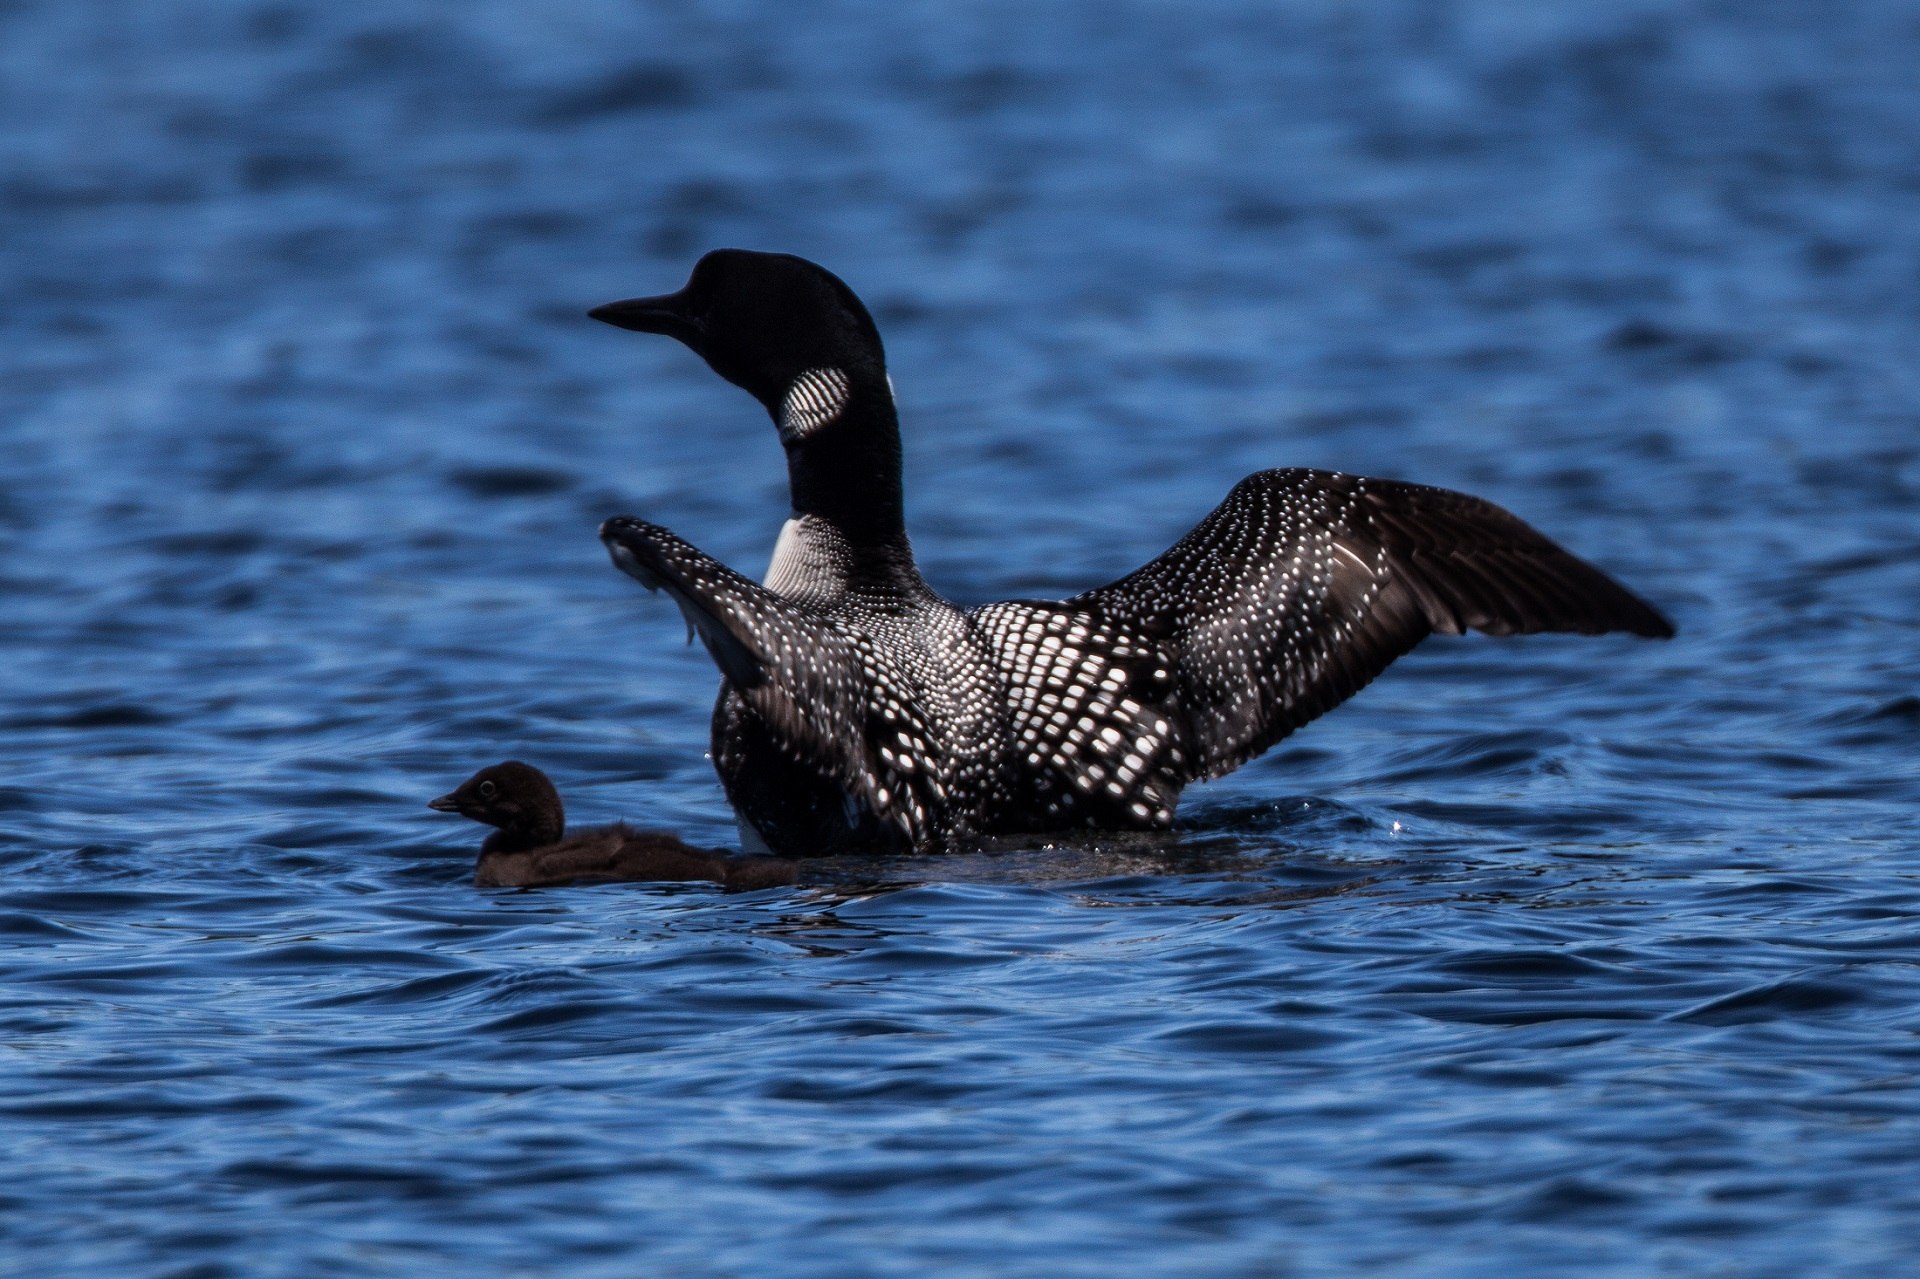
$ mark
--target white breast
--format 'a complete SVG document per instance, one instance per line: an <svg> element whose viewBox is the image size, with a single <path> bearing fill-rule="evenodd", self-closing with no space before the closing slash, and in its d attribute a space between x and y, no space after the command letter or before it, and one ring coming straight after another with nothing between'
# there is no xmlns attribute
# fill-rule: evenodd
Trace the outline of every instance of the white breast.
<svg viewBox="0 0 1920 1279"><path fill-rule="evenodd" d="M842 538L831 526L814 517L800 516L786 521L783 525L763 582L768 589L797 602L829 607L842 596L849 556Z"/></svg>

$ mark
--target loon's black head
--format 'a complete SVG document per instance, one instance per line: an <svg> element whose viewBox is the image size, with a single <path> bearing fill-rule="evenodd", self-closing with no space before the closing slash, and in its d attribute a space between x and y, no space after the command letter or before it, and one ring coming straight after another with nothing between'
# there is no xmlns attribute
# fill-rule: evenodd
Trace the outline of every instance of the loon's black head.
<svg viewBox="0 0 1920 1279"><path fill-rule="evenodd" d="M559 841L564 832L564 810L557 790L541 769L516 761L509 761L482 769L450 793L429 801L428 807L444 812L452 812L503 830L531 848Z"/></svg>
<svg viewBox="0 0 1920 1279"><path fill-rule="evenodd" d="M721 248L708 253L697 263L686 286L672 294L613 302L591 309L589 316L625 329L674 336L702 357L720 376L750 392L770 410L790 443L855 387L885 385L884 351L876 328L864 305L844 282L820 266L793 255Z"/></svg>

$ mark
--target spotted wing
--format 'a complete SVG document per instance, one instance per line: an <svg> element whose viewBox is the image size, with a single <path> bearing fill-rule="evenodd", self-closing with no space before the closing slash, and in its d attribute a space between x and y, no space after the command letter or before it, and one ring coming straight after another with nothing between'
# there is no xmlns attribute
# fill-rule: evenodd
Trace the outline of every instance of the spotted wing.
<svg viewBox="0 0 1920 1279"><path fill-rule="evenodd" d="M1044 829L1072 826L1159 828L1170 826L1186 767L1170 697L1174 691L1172 651L1132 617L1111 618L1101 610L1057 603L1009 601L973 609L967 620L992 658L1005 693L1010 731L1008 775L1023 779L1019 795L1007 798L1003 825Z"/></svg>
<svg viewBox="0 0 1920 1279"><path fill-rule="evenodd" d="M603 524L600 534L618 567L650 589L669 593L726 678L787 752L817 763L823 772L884 814L889 805L879 795L881 769L868 744L866 689L849 676L866 668L860 654L863 644L836 623L796 605L702 553L666 529L629 517L618 517Z"/></svg>
<svg viewBox="0 0 1920 1279"><path fill-rule="evenodd" d="M1186 781L1223 775L1355 693L1431 632L1506 635L1542 632L1672 634L1671 625L1646 602L1498 506L1453 491L1312 469L1262 471L1243 480L1214 512L1165 554L1123 579L1066 601L1136 635L1157 637L1172 648Z"/></svg>

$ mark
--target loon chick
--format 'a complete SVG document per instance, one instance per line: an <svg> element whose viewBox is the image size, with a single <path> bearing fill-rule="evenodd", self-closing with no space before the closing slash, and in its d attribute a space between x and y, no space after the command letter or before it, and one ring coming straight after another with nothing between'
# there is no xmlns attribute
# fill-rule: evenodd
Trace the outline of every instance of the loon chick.
<svg viewBox="0 0 1920 1279"><path fill-rule="evenodd" d="M497 828L483 843L476 866L476 887L542 887L579 882L707 880L740 891L795 883L798 875L792 862L770 857L730 858L720 852L696 850L669 833L636 831L621 823L565 836L563 807L558 792L543 771L513 760L480 770L452 792L428 802L431 809L455 813Z"/></svg>
<svg viewBox="0 0 1920 1279"><path fill-rule="evenodd" d="M1166 553L1124 578L1063 601L1005 601L963 611L934 592L917 571L903 521L899 427L879 333L863 304L839 278L798 256L719 249L703 257L680 292L601 305L589 315L625 329L673 336L767 408L786 451L792 506L763 584L754 583L659 526L626 516L607 520L600 533L619 569L674 599L724 675L712 727L712 755L731 804L772 851L792 855L911 847L963 836L1083 828L1167 829L1184 786L1228 773L1355 693L1430 633L1624 632L1666 638L1673 628L1651 605L1499 507L1450 490L1318 470L1272 469L1242 479L1219 507Z"/></svg>

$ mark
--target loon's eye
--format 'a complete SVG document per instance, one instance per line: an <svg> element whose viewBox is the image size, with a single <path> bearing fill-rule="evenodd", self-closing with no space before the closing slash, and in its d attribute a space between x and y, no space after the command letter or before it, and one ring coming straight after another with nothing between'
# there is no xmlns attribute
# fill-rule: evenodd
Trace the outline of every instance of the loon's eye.
<svg viewBox="0 0 1920 1279"><path fill-rule="evenodd" d="M497 790L495 783L489 779L481 782L477 789L481 798L489 800L495 797Z"/></svg>

